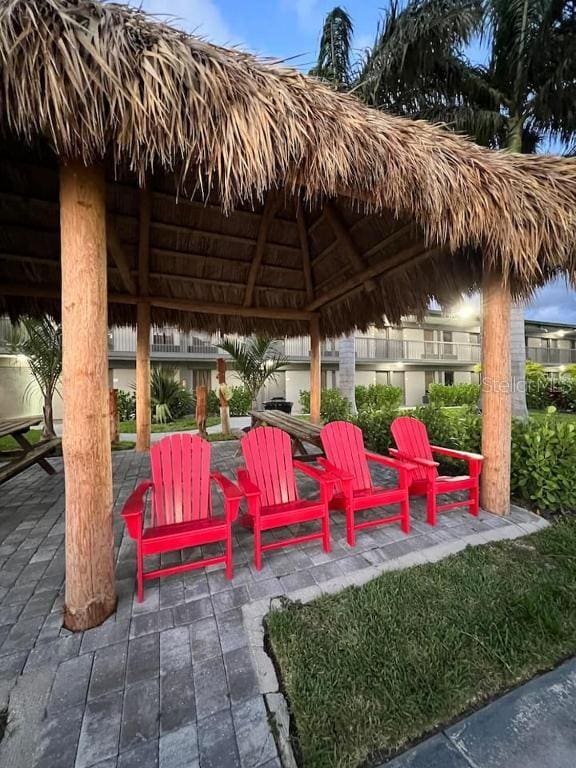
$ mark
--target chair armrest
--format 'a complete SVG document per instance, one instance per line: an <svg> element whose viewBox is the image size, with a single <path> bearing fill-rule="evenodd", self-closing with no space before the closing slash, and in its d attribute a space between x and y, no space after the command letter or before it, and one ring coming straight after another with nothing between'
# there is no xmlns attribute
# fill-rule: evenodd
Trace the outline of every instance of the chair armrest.
<svg viewBox="0 0 576 768"><path fill-rule="evenodd" d="M416 464L412 463L412 460L408 460L397 458L387 457L379 454L375 454L367 451L365 453L367 460L382 464L396 470L405 469L403 470L412 471L417 468Z"/></svg>
<svg viewBox="0 0 576 768"><path fill-rule="evenodd" d="M259 498L261 495L261 491L251 480L248 473L245 469L239 469L237 472L238 484L244 496L248 498Z"/></svg>
<svg viewBox="0 0 576 768"><path fill-rule="evenodd" d="M224 498L224 505L226 516L231 522L237 519L239 507L244 495L237 485L220 473L211 473L211 477L218 486L223 494Z"/></svg>
<svg viewBox="0 0 576 768"><path fill-rule="evenodd" d="M392 457L399 459L405 462L429 468L435 468L439 466L439 463L435 461L412 456L408 457L403 455L399 450L390 448L389 451Z"/></svg>
<svg viewBox="0 0 576 768"><path fill-rule="evenodd" d="M365 454L367 460L387 467L394 470L398 473L398 482L399 488L408 489L411 484L411 472L417 469L417 465L401 459L397 458L386 457L381 455L366 451Z"/></svg>
<svg viewBox="0 0 576 768"><path fill-rule="evenodd" d="M298 470L315 480L320 485L320 496L322 501L326 503L330 501L334 493L334 488L340 479L340 477L336 475L326 468L322 469L318 469L298 460L293 460L294 469Z"/></svg>
<svg viewBox="0 0 576 768"><path fill-rule="evenodd" d="M477 461L481 462L485 459L482 455L463 451L445 448L433 445L431 445L432 452L438 454L453 458L461 459L467 461Z"/></svg>
<svg viewBox="0 0 576 768"><path fill-rule="evenodd" d="M336 476L338 480L351 481L355 480L352 474L340 469L323 457L318 457L318 463L327 470L331 473Z"/></svg>
<svg viewBox="0 0 576 768"><path fill-rule="evenodd" d="M136 539L141 535L143 524L145 508L145 496L149 489L153 487L153 482L149 480L140 483L134 491L130 495L125 503L121 513L126 525L131 538Z"/></svg>

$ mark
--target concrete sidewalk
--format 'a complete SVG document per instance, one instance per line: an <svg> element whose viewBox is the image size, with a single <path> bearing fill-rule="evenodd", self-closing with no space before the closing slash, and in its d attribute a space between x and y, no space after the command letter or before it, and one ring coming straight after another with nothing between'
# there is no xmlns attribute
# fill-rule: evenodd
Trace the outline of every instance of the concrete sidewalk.
<svg viewBox="0 0 576 768"><path fill-rule="evenodd" d="M576 657L552 671L512 691L461 721L385 764L385 768L576 768Z"/></svg>

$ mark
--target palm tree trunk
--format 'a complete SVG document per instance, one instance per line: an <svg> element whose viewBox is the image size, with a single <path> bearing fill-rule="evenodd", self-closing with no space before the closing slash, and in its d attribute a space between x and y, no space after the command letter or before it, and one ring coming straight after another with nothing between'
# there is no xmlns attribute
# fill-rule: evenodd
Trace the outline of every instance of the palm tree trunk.
<svg viewBox="0 0 576 768"><path fill-rule="evenodd" d="M55 437L55 433L53 417L53 404L51 395L45 394L44 396L43 413L44 424L43 425L42 438L47 440Z"/></svg>
<svg viewBox="0 0 576 768"><path fill-rule="evenodd" d="M511 369L512 403L512 417L524 421L528 419L528 412L526 398L525 368L526 364L524 314L524 302L513 302L510 311L510 347ZM521 153L522 149L523 120L520 115L511 120L511 129L508 137L507 146L508 151Z"/></svg>
<svg viewBox="0 0 576 768"><path fill-rule="evenodd" d="M353 335L342 336L339 341L339 390L343 397L347 399L350 404L351 414L356 415L357 411L355 397L355 336Z"/></svg>
<svg viewBox="0 0 576 768"><path fill-rule="evenodd" d="M529 418L526 399L526 390L525 373L526 361L524 315L524 303L515 301L511 306L510 317L510 339L511 363L512 409L513 418L525 421Z"/></svg>

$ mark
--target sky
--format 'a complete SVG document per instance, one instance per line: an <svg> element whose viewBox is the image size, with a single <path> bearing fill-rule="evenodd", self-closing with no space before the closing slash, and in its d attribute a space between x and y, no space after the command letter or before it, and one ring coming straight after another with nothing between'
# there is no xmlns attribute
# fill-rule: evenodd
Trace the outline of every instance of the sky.
<svg viewBox="0 0 576 768"><path fill-rule="evenodd" d="M315 62L320 33L325 15L337 4L339 0L138 0L133 0L132 4L139 4L146 11L158 15L174 24L222 45L235 45L263 56L284 60L306 72ZM539 291L526 310L526 316L531 319L553 322L576 323L576 294L567 288L565 282L560 280L549 284ZM386 0L346 0L342 4L353 19L355 32L354 46L359 53L373 42ZM482 61L483 51L475 45L470 52L471 59Z"/></svg>

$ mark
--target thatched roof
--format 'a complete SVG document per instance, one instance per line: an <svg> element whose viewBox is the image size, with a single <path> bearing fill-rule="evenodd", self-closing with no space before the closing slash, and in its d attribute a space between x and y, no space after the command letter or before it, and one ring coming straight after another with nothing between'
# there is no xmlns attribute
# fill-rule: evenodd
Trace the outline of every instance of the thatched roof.
<svg viewBox="0 0 576 768"><path fill-rule="evenodd" d="M517 291L528 292L559 271L573 274L575 265L576 161L567 159L513 156L487 150L437 126L397 118L371 109L299 73L238 51L219 48L124 6L90 0L0 0L0 296L0 312L58 312L59 270L58 199L58 163L70 158L106 163L108 179L111 320L133 323L137 286L140 198L138 187L146 182L151 193L150 250L150 292L154 320L210 330L266 330L280 335L304 332L311 313L319 313L322 334L334 334L378 320L384 314L394 321L404 314L422 312L432 297L441 301L458 291L475 288L487 265L500 270Z"/></svg>

